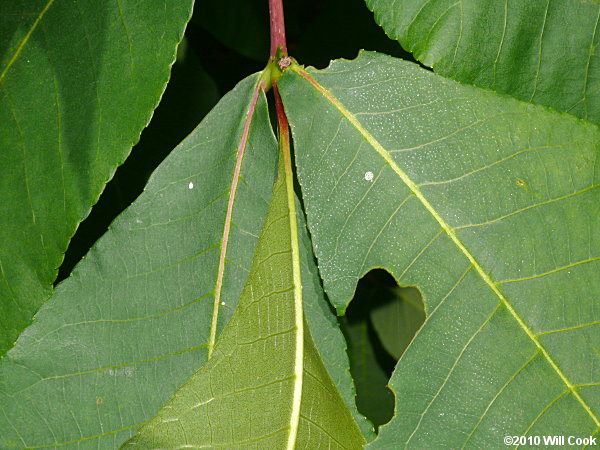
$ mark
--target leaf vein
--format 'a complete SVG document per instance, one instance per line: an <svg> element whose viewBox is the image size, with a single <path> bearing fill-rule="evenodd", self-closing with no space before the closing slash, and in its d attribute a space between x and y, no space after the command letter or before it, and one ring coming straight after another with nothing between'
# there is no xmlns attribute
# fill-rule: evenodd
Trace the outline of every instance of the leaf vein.
<svg viewBox="0 0 600 450"><path fill-rule="evenodd" d="M450 227L420 190L414 182L396 163L389 153L338 100L305 71L297 65L292 69L312 86L342 114L371 145L390 166L440 225L462 253L466 256L482 279L500 300L514 319L527 335L540 350L552 368L558 375L596 425L600 427L600 421L587 403L574 388L572 384L518 313L500 290L498 286L487 273L471 253L459 239L454 229Z"/></svg>
<svg viewBox="0 0 600 450"><path fill-rule="evenodd" d="M489 225L500 221L510 217L532 209L548 205L560 201L573 197L577 196L600 187L600 185L593 185L581 190L570 193L560 197L555 198L528 206L504 215L484 222L473 224L463 225L453 228L455 231Z"/></svg>
<svg viewBox="0 0 600 450"><path fill-rule="evenodd" d="M586 323L564 328L546 331L538 333L537 332L537 336L541 336L551 334L565 332L574 330L581 329L591 326L600 325L600 321L594 321L592 322Z"/></svg>
<svg viewBox="0 0 600 450"><path fill-rule="evenodd" d="M600 257L595 257L580 261L548 271L543 273L525 277L498 281L497 284L506 284L511 283L531 280L540 278L562 271L581 265L591 263L600 260Z"/></svg>
<svg viewBox="0 0 600 450"><path fill-rule="evenodd" d="M494 396L485 409L479 420L475 425L465 441L462 449L464 449L469 441L481 424L483 420L490 410L493 405L499 397L506 389L526 367L541 353L537 350L522 366L518 368L515 372L498 391Z"/></svg>
<svg viewBox="0 0 600 450"><path fill-rule="evenodd" d="M415 435L418 429L419 429L424 418L427 414L431 406L437 399L441 392L446 386L451 376L454 372L461 360L464 354L474 340L493 317L500 308L501 303L499 303L493 311L479 327L470 337L460 351L442 383L435 394L431 399L425 409L419 414L420 418L416 426L406 442L405 446L408 447L409 443Z"/></svg>
<svg viewBox="0 0 600 450"><path fill-rule="evenodd" d="M568 388L567 390L563 391L559 396L554 399L540 411L540 412L534 419L531 423L523 432L519 434L526 436L533 427L545 413L549 410L564 396L569 392Z"/></svg>
<svg viewBox="0 0 600 450"><path fill-rule="evenodd" d="M220 307L220 300L225 269L225 264L231 224L238 183L242 168L242 164L251 125L259 95L263 87L262 81L257 81L247 113L241 138L239 143L237 157L232 179L230 193L228 202L221 243L221 249L215 287L215 296L213 306L210 334L208 346L208 356L209 360L215 345L219 313Z"/></svg>
<svg viewBox="0 0 600 450"><path fill-rule="evenodd" d="M25 36L21 41L17 47L15 52L9 61L7 65L0 75L0 85L9 70L17 59L26 44L35 30L46 13L55 1L53 0L49 0L44 8L40 12L37 18L34 22Z"/></svg>

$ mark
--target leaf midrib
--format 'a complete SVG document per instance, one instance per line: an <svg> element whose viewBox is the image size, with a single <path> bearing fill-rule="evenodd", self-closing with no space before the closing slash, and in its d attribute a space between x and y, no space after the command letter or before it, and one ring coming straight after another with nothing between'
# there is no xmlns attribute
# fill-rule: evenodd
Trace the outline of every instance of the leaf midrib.
<svg viewBox="0 0 600 450"><path fill-rule="evenodd" d="M290 419L290 431L287 444L288 450L295 450L299 427L303 389L304 363L304 327L302 283L297 216L290 144L289 125L285 114L279 115L280 109L283 114L283 109L278 88L275 81L274 88L278 118L280 156L283 160L283 169L282 174L285 178L286 198L289 216L290 240L292 263L294 310L294 315L296 332L295 339L294 370L294 386Z"/></svg>
<svg viewBox="0 0 600 450"><path fill-rule="evenodd" d="M321 85L307 72L295 63L291 69L307 81L336 108L379 154L419 200L453 242L467 258L483 280L494 293L542 354L573 395L598 427L600 427L600 420L593 412L589 406L579 394L573 385L549 354L537 337L527 325L488 274L460 240L452 227L450 227L407 174L400 168L386 150L361 124L352 113L345 108L343 104Z"/></svg>
<svg viewBox="0 0 600 450"><path fill-rule="evenodd" d="M0 75L0 83L2 83L4 78L12 66L19 56L24 47L44 16L55 0L49 0L44 8L40 12L38 16L23 39L21 40L14 53L7 65Z"/></svg>
<svg viewBox="0 0 600 450"><path fill-rule="evenodd" d="M208 360L212 355L215 344L218 325L218 318L220 309L221 297L227 252L232 220L234 204L236 198L238 182L241 177L241 171L252 120L253 120L260 91L265 89L264 82L261 77L255 84L251 101L247 111L244 127L239 143L234 171L230 188L225 221L223 227L223 232L220 245L221 247L217 272L217 276L215 284L213 309L208 346Z"/></svg>

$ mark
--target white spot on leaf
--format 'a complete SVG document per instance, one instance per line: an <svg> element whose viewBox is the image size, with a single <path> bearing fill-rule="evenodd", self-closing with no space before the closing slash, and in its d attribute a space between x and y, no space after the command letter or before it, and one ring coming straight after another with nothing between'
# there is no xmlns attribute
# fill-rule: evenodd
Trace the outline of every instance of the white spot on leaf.
<svg viewBox="0 0 600 450"><path fill-rule="evenodd" d="M188 185L188 187L190 190L194 188L194 185L191 181Z"/></svg>
<svg viewBox="0 0 600 450"><path fill-rule="evenodd" d="M372 182L374 177L374 176L373 172L369 171L367 171L364 175L364 179L367 181Z"/></svg>

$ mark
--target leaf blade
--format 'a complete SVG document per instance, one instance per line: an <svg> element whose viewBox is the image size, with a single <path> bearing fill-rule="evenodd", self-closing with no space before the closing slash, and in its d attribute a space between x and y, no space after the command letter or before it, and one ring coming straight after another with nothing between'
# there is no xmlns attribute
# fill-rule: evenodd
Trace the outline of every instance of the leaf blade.
<svg viewBox="0 0 600 450"><path fill-rule="evenodd" d="M219 263L219 250L228 209L228 196L236 169L237 157L248 117L252 118L241 173L245 182L238 186L233 212L230 242L220 306L220 328L229 319L245 280L258 234L263 222L275 172L276 146L258 73L243 81L219 102L198 127L155 171L142 195L111 226L69 278L60 284L54 297L39 312L33 325L26 329L15 346L0 363L0 397L4 413L0 421L0 446L7 448L61 444L118 446L159 409L181 383L206 359L212 319L214 293ZM35 413L38 408L54 413L46 416ZM256 109L252 107L257 91Z"/></svg>
<svg viewBox="0 0 600 450"><path fill-rule="evenodd" d="M304 321L302 289L296 206L290 160L284 155L280 161L279 175L273 190L272 201L257 248L247 284L239 300L239 307L221 335L212 358L183 386L153 420L146 424L125 447L198 446L240 446L249 445L273 448L295 448L298 444L311 448L361 448L364 438L323 364Z"/></svg>
<svg viewBox="0 0 600 450"><path fill-rule="evenodd" d="M283 96L294 133L299 177L304 192L309 224L326 291L338 310L344 311L358 278L372 267L387 267L401 284L419 286L426 301L428 320L401 360L392 379L398 417L385 427L373 447L403 443L419 446L464 444L461 433L432 433L436 425L460 431L469 425L465 417L487 414L476 401L456 404L455 386L470 387L483 397L497 395L477 381L476 375L484 374L494 386L513 375L493 361L511 357L516 370L539 352L536 362L548 374L547 391L531 388L536 400L528 411L544 411L549 392L565 395L572 410L552 411L557 417L578 416L580 433L593 432L598 425L597 402L578 384L598 378L596 373L583 370L586 362L573 363L566 349L544 343L536 335L561 320L578 323L577 312L579 305L595 319L591 300L600 287L592 276L594 262L584 255L590 250L592 257L599 247L592 234L586 233L587 239L572 240L570 253L559 234L570 236L569 227L580 230L596 229L598 221L585 214L598 198L595 164L598 130L593 125L442 79L400 61L380 55L364 53L354 62L336 62L326 71L311 70L308 81L297 66L281 79ZM547 287L537 289L541 297L528 295L525 283L510 292L504 282L514 273L544 275L539 268L554 265L560 274L561 294L573 288L587 301L578 303L572 293L566 296L571 305L558 316L541 315L541 298L555 310L561 302L548 303ZM541 256L545 242L536 236L554 236L550 250L546 245L545 259L523 253L523 242L534 242ZM586 272L570 276L559 262L566 260L577 254ZM493 334L496 342L510 337L514 355L488 346ZM441 338L445 348L431 368L421 368ZM497 445L502 432L491 426L481 431L488 445ZM482 223L484 217L504 217L485 231L485 224L467 233L460 226ZM525 155L518 167L509 165L517 155ZM505 434L522 434L520 429L504 429ZM532 224L528 213L543 217ZM525 241L514 230L525 230ZM561 425L566 428L574 422L566 419ZM590 340L598 339L595 331L590 331ZM504 227L498 239L497 223ZM527 174L528 183L516 175ZM398 243L398 234L407 238ZM585 354L593 355L588 345Z"/></svg>
<svg viewBox="0 0 600 450"><path fill-rule="evenodd" d="M367 0L367 5L375 14L375 19L392 39L398 40L404 48L414 53L416 58L442 75L467 83L489 88L512 95L521 100L543 104L597 123L600 119L600 109L597 83L598 57L595 50L600 37L597 32L600 9L594 2L581 2L573 4L537 1L533 2L492 2L484 4L476 2L428 2L424 0Z"/></svg>
<svg viewBox="0 0 600 450"><path fill-rule="evenodd" d="M52 285L65 250L80 221L85 218L118 165L123 162L149 120L166 86L177 47L191 13L193 1L163 3L171 14L164 16L150 4L136 8L115 1L99 3L57 2L52 1L23 2L5 1L0 7L4 19L0 35L0 51L3 56L0 77L0 135L2 150L0 225L0 278L0 355L10 349L21 331L28 325L39 306L52 294Z"/></svg>

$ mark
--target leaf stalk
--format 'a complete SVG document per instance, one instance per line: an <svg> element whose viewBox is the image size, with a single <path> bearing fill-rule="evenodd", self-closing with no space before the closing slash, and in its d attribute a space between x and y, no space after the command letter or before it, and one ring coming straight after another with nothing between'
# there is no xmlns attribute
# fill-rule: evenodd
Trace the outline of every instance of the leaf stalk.
<svg viewBox="0 0 600 450"><path fill-rule="evenodd" d="M284 13L282 0L269 0L270 24L270 38L271 42L270 53L270 58L277 58L278 48L281 48L281 52L285 55L287 55L287 49L285 32Z"/></svg>

